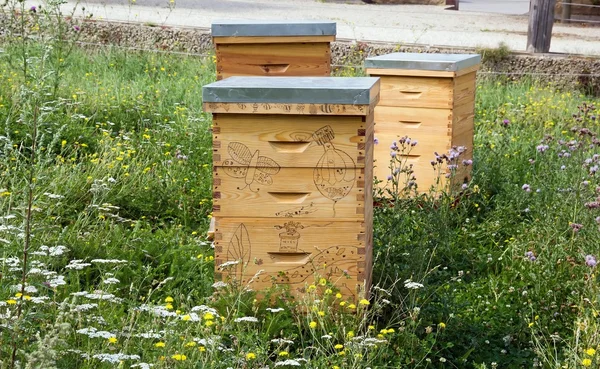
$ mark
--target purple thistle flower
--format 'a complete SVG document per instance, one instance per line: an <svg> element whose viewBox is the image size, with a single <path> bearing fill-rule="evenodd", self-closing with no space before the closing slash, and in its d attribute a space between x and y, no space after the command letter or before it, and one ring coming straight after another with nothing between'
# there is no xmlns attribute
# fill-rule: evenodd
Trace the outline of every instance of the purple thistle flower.
<svg viewBox="0 0 600 369"><path fill-rule="evenodd" d="M541 144L536 147L536 150L541 153L543 153L549 149L549 147L550 146L546 145Z"/></svg>
<svg viewBox="0 0 600 369"><path fill-rule="evenodd" d="M595 257L592 255L586 255L585 259L586 265L590 267L594 267L597 265L597 261Z"/></svg>
<svg viewBox="0 0 600 369"><path fill-rule="evenodd" d="M589 170L589 171L591 175L595 174L598 170L598 165L596 165L592 167Z"/></svg>
<svg viewBox="0 0 600 369"><path fill-rule="evenodd" d="M37 7L35 6L31 6L30 11L34 13L37 11Z"/></svg>
<svg viewBox="0 0 600 369"><path fill-rule="evenodd" d="M461 190L466 190L468 188L468 184L464 183L463 183L461 187L463 189Z"/></svg>
<svg viewBox="0 0 600 369"><path fill-rule="evenodd" d="M78 25L74 25L73 28L74 31L78 32L80 31L80 27Z"/></svg>
<svg viewBox="0 0 600 369"><path fill-rule="evenodd" d="M563 170L567 169L566 168L566 166L565 165L561 165L560 169Z"/></svg>
<svg viewBox="0 0 600 369"><path fill-rule="evenodd" d="M596 223L600 225L600 216L599 216L595 218L595 221L598 222Z"/></svg>
<svg viewBox="0 0 600 369"><path fill-rule="evenodd" d="M417 145L418 143L418 141L417 140L413 140L411 143L412 148L413 147Z"/></svg>
<svg viewBox="0 0 600 369"><path fill-rule="evenodd" d="M388 182L389 181L393 179L392 175L388 175L387 178Z"/></svg>
<svg viewBox="0 0 600 369"><path fill-rule="evenodd" d="M531 188L529 184L525 184L522 186L522 190L526 191L527 192L531 192Z"/></svg>
<svg viewBox="0 0 600 369"><path fill-rule="evenodd" d="M463 160L462 163L464 166L469 166L473 164L473 161L470 159L466 160Z"/></svg>
<svg viewBox="0 0 600 369"><path fill-rule="evenodd" d="M501 124L503 125L501 126L508 127L510 123L510 120L506 119L505 118Z"/></svg>
<svg viewBox="0 0 600 369"><path fill-rule="evenodd" d="M375 137L374 139L374 143L375 145L379 144L379 139Z"/></svg>
<svg viewBox="0 0 600 369"><path fill-rule="evenodd" d="M391 157L394 158L396 157L397 153L395 151L391 151L390 154Z"/></svg>

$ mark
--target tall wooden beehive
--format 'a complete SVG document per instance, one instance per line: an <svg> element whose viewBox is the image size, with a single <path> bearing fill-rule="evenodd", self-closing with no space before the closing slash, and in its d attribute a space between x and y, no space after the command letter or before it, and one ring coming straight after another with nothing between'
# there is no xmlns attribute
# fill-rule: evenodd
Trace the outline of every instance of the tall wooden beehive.
<svg viewBox="0 0 600 369"><path fill-rule="evenodd" d="M433 185L436 190L445 189L448 183L444 172L449 172L448 168L442 168L441 182L437 183L439 173L435 171L431 163L435 158L434 152L440 154L446 153L454 146L464 146L468 150L460 156L459 166L453 177L453 183L462 184L470 176L470 166L464 166L461 161L472 159L473 149L473 131L476 84L476 75L481 59L479 55L465 54L441 54L393 53L367 59L365 65L368 75L381 78L381 98L375 110L375 136L379 142L374 148L375 166L375 176L382 181L381 186L389 185L387 178L392 174L389 165L391 157L391 145L406 135L413 141L417 140L417 145L401 153L399 158L406 165L412 164L419 192L428 192Z"/></svg>
<svg viewBox="0 0 600 369"><path fill-rule="evenodd" d="M235 20L212 23L211 31L216 50L217 78L219 80L232 76L329 76L331 71L331 58L330 43L335 40L336 30L336 23L329 21L246 21Z"/></svg>
<svg viewBox="0 0 600 369"><path fill-rule="evenodd" d="M293 293L303 292L307 283L312 283L317 275L329 280L347 297L356 297L367 292L370 281L372 246L372 187L373 111L379 97L379 82L378 78L292 77L232 77L203 87L204 110L213 114L213 212L216 218L215 237L216 280L233 277L257 291L274 283L289 284Z"/></svg>

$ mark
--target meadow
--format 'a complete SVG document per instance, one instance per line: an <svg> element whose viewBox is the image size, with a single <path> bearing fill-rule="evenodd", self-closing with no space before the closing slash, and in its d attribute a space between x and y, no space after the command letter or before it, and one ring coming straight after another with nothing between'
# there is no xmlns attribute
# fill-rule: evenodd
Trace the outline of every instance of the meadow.
<svg viewBox="0 0 600 369"><path fill-rule="evenodd" d="M534 81L482 78L478 80L472 181L454 192L380 200L374 214L374 291L368 300L345 301L328 280L316 274L303 299L293 300L283 286L273 286L261 300L244 284L213 282L214 256L206 234L211 215L211 116L201 110L201 87L215 80L215 59L150 52L132 52L109 48L86 50L73 46L79 24L74 20L60 21L50 12L25 10L14 18L28 37L4 35L0 63L0 366L6 368L415 368L578 368L599 366L599 295L596 265L599 254L600 210L600 142L595 98L578 91L561 91ZM389 180L389 186L408 189L404 169ZM57 30L50 38L39 33L45 26ZM363 72L342 68L338 75L355 75Z"/></svg>

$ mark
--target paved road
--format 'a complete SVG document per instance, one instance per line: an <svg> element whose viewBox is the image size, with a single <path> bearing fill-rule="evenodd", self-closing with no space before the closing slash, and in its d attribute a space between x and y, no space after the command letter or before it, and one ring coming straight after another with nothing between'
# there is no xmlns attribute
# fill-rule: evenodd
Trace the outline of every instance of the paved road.
<svg viewBox="0 0 600 369"><path fill-rule="evenodd" d="M129 0L81 0L82 4L98 18L122 21L148 22L158 24L192 27L209 27L213 21L221 19L283 20L290 19L325 19L337 21L339 38L407 44L421 44L435 46L478 47L497 47L502 41L515 51L525 51L528 20L527 16L486 13L476 10L482 7L521 14L526 0L461 0L461 11L444 10L444 7L413 5L381 5L330 3L313 0L177 0L174 10L168 9L169 0L136 0L134 5ZM570 25L555 24L551 51L556 52L595 55L600 55L600 28L581 28ZM38 0L25 0L33 4Z"/></svg>

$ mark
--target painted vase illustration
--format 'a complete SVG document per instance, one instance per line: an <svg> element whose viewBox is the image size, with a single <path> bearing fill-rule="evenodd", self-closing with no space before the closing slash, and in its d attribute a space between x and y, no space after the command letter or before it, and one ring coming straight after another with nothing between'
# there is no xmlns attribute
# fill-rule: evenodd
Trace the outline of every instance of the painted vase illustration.
<svg viewBox="0 0 600 369"><path fill-rule="evenodd" d="M282 226L275 226L276 229L285 229L284 232L279 233L280 243L280 252L297 252L298 244L301 234L296 230L305 228L298 222L289 221L291 222L287 222Z"/></svg>
<svg viewBox="0 0 600 369"><path fill-rule="evenodd" d="M353 159L345 152L335 148L331 141L335 138L335 134L330 126L325 126L314 132L313 139L318 145L323 146L325 151L318 162L313 173L313 180L319 192L324 196L334 202L333 210L335 215L335 204L340 200L347 196L353 187L355 180L355 164Z"/></svg>

